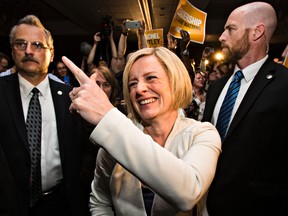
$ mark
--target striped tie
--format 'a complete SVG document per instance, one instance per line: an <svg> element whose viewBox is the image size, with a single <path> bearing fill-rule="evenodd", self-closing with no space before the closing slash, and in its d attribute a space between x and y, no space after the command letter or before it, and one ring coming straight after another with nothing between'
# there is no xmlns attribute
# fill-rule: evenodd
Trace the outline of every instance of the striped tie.
<svg viewBox="0 0 288 216"><path fill-rule="evenodd" d="M217 122L216 127L221 137L222 142L223 142L226 135L231 116L236 99L240 88L241 83L241 79L244 78L243 74L241 70L240 70L238 71L237 71L232 82L231 82L223 102L221 107L220 110Z"/></svg>

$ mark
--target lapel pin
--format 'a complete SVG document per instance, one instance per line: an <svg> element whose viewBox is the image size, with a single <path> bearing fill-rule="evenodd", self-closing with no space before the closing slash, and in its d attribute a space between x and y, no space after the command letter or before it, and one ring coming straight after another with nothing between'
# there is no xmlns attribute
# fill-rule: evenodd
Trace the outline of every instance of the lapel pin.
<svg viewBox="0 0 288 216"><path fill-rule="evenodd" d="M273 75L272 74L268 74L267 76L266 74L266 77L268 80L273 78Z"/></svg>
<svg viewBox="0 0 288 216"><path fill-rule="evenodd" d="M59 95L62 95L63 94L62 91L57 91L58 96Z"/></svg>

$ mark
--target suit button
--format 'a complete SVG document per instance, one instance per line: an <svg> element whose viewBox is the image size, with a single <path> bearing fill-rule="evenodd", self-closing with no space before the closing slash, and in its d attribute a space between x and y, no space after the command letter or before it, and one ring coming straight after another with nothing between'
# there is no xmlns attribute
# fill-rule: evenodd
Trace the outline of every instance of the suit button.
<svg viewBox="0 0 288 216"><path fill-rule="evenodd" d="M268 74L267 76L266 74L266 77L268 80L273 78L273 75L272 74Z"/></svg>

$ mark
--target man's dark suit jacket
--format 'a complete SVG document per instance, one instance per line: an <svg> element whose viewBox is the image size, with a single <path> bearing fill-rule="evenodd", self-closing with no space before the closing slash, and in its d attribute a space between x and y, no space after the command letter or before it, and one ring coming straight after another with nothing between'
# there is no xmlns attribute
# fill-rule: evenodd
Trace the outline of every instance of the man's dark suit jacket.
<svg viewBox="0 0 288 216"><path fill-rule="evenodd" d="M29 186L30 164L30 157L25 124L20 94L18 76L17 73L0 79L0 143L7 160L8 165L15 185L16 197L19 212L24 216L28 216L29 206ZM82 121L80 117L74 115L69 112L69 107L71 103L70 99L68 95L73 87L62 84L49 79L50 85L56 116L58 136L62 167L64 184L73 215L85 215L88 209L88 201L89 197L85 193L85 188L80 177L80 173L82 158L82 153L83 143L87 142L89 133L83 133ZM3 203L0 203L0 212L6 208ZM0 184L6 184L0 177Z"/></svg>
<svg viewBox="0 0 288 216"><path fill-rule="evenodd" d="M15 186L5 155L2 148L2 145L0 145L0 215L3 216L17 216L19 215L16 198L16 193Z"/></svg>
<svg viewBox="0 0 288 216"><path fill-rule="evenodd" d="M234 117L226 137L222 145L222 153L220 156L215 177L209 190L207 204L209 216L247 216L284 215L288 215L288 145L288 69L268 58L255 77L241 103ZM229 77L226 77L209 86L203 121L211 121L213 110L221 91Z"/></svg>

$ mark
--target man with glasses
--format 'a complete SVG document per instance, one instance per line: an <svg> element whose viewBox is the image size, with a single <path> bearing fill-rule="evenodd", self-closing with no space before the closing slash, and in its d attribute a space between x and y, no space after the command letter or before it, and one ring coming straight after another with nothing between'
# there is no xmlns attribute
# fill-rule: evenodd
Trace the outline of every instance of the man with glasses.
<svg viewBox="0 0 288 216"><path fill-rule="evenodd" d="M18 210L24 216L40 216L89 215L88 205L89 195L80 176L82 159L83 145L88 144L88 137L91 132L86 130L80 117L69 112L70 100L68 95L72 87L52 80L47 76L49 63L53 61L54 53L53 39L49 31L45 28L37 17L29 14L19 21L12 29L10 35L10 41L13 59L15 63L16 73L0 78L0 106L1 144L15 188ZM11 212L3 202L0 206L0 213ZM8 184L1 180L5 178L0 178L0 184ZM33 129L39 124L38 130ZM0 201L5 198L1 197Z"/></svg>

